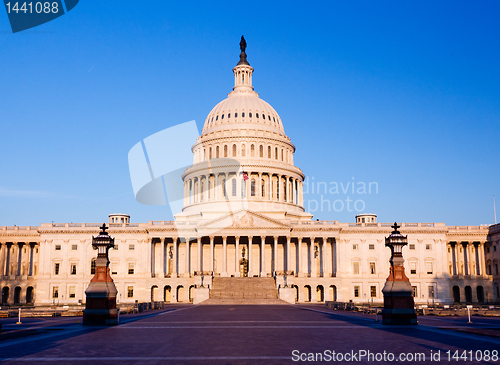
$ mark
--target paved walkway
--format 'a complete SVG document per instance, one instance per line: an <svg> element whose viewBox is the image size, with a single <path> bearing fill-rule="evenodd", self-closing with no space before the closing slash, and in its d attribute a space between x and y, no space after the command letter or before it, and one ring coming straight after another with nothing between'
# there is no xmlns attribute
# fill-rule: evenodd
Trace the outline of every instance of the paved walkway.
<svg viewBox="0 0 500 365"><path fill-rule="evenodd" d="M467 323L467 318L456 318L419 317L419 326L388 327L374 321L375 316L328 310L319 305L231 306L186 306L172 305L161 311L153 311L138 315L121 316L122 324L118 326L89 328L81 326L81 318L26 319L22 325L15 325L16 318L1 320L5 329L17 329L20 337L9 331L0 336L0 360L14 364L24 363L93 364L277 364L297 363L292 359L311 359L310 354L323 354L323 363L329 363L329 356L349 358L351 363L367 362L376 363L389 363L391 353L401 362L400 353L411 363L438 363L436 356L440 354L440 363L476 364L476 356L485 355L486 350L490 351L490 360L481 363L500 363L500 359L491 357L491 350L500 350L500 339L456 331L452 329L480 329L500 327L500 319L474 317L472 325ZM452 356L460 355L457 362ZM450 363L446 351L450 351Z"/></svg>

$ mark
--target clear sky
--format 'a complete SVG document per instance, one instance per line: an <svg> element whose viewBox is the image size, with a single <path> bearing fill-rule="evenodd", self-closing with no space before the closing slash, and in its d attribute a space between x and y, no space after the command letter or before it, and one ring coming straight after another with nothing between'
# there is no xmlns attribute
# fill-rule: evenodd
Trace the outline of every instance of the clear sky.
<svg viewBox="0 0 500 365"><path fill-rule="evenodd" d="M339 190L306 195L306 202L315 218L353 222L356 211L350 202L350 212L345 199L363 200L363 211L377 213L380 222L444 222L451 225L494 224L493 194L500 198L499 140L500 128L500 1L374 1L274 2L102 1L82 0L70 13L38 27L12 35L6 12L0 8L0 225L37 225L43 222L104 222L110 212L130 213L132 222L173 219L168 206L145 206L135 201L129 176L127 154L131 147L146 137L168 127L195 119L200 132L207 113L233 89L232 69L238 61L240 36L246 35L248 60L255 69L253 83L256 91L280 113L286 132L297 148L294 161L313 182L325 182L329 188L338 185ZM341 190L351 182L373 183L371 195ZM334 210L314 206L322 200L337 203Z"/></svg>

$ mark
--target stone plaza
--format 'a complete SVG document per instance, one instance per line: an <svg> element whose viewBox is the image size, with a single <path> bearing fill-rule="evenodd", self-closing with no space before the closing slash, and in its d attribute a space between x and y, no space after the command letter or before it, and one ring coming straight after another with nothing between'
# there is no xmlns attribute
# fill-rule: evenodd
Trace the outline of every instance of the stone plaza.
<svg viewBox="0 0 500 365"><path fill-rule="evenodd" d="M83 327L80 318L25 319L21 325L16 325L14 319L3 319L4 332L0 346L0 360L7 364L34 363L83 364L87 363L100 364L285 364L311 362L311 353L317 363L342 363L389 363L388 359L394 356L394 361L422 364L441 363L498 363L498 353L500 338L481 335L489 329L498 333L500 318L472 317L472 323L467 323L467 317L447 317L419 316L419 326L384 326L372 315L329 310L318 304L254 306L239 305L235 306L227 305L212 306L172 304L162 310L121 316L120 325L111 327Z"/></svg>

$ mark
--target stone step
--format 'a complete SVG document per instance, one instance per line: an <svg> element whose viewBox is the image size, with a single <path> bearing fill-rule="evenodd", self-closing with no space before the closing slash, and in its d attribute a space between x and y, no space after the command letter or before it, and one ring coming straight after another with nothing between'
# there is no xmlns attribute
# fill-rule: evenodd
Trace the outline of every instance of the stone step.
<svg viewBox="0 0 500 365"><path fill-rule="evenodd" d="M200 305L282 305L289 304L284 301L280 299L274 298L276 299L265 299L259 298L253 299L249 298L241 299L237 299L215 298L210 298L200 303Z"/></svg>
<svg viewBox="0 0 500 365"><path fill-rule="evenodd" d="M232 304L234 299L236 304L258 304L258 301L262 300L266 303L272 304L273 300L278 300L278 291L276 288L274 278L237 278L231 277L227 278L219 277L215 277L213 281L209 296L210 299L217 300L213 304L217 303L221 304L226 301L231 301L227 304ZM284 304L281 300L280 302L273 304Z"/></svg>

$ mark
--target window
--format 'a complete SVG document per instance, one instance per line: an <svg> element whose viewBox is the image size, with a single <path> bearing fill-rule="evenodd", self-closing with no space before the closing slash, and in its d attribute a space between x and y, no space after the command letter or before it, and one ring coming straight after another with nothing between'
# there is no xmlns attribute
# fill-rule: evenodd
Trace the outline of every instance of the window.
<svg viewBox="0 0 500 365"><path fill-rule="evenodd" d="M77 268L76 263L72 263L70 267L70 274L72 275L76 275L77 271Z"/></svg>
<svg viewBox="0 0 500 365"><path fill-rule="evenodd" d="M256 195L255 188L255 179L252 179L251 182L251 196L255 196Z"/></svg>
<svg viewBox="0 0 500 365"><path fill-rule="evenodd" d="M237 151L237 149L236 144L233 144L232 151L232 156L235 157L236 157Z"/></svg>
<svg viewBox="0 0 500 365"><path fill-rule="evenodd" d="M133 262L129 262L128 265L128 273L129 275L133 275L134 273L134 264Z"/></svg>
<svg viewBox="0 0 500 365"><path fill-rule="evenodd" d="M376 274L375 262L370 262L370 274Z"/></svg>
<svg viewBox="0 0 500 365"><path fill-rule="evenodd" d="M133 298L133 286L128 286L127 289L127 297L129 298Z"/></svg>
<svg viewBox="0 0 500 365"><path fill-rule="evenodd" d="M55 245L55 250L61 250L61 245Z"/></svg>
<svg viewBox="0 0 500 365"><path fill-rule="evenodd" d="M231 113L228 113L228 120L231 116Z"/></svg>
<svg viewBox="0 0 500 365"><path fill-rule="evenodd" d="M75 286L70 286L69 289L69 298L75 298L76 296L75 291L76 293Z"/></svg>
<svg viewBox="0 0 500 365"><path fill-rule="evenodd" d="M358 244L353 244L352 246L353 250L357 250L358 248Z"/></svg>
<svg viewBox="0 0 500 365"><path fill-rule="evenodd" d="M357 298L360 296L359 290L360 292L360 287L358 286L354 286L354 297Z"/></svg>
<svg viewBox="0 0 500 365"><path fill-rule="evenodd" d="M255 155L255 147L252 143L250 150L251 157L254 157Z"/></svg>
<svg viewBox="0 0 500 365"><path fill-rule="evenodd" d="M413 296L414 298L418 298L418 291L417 286L412 286L413 292Z"/></svg>
<svg viewBox="0 0 500 365"><path fill-rule="evenodd" d="M416 262L411 262L409 263L410 265L410 274L416 274Z"/></svg>
<svg viewBox="0 0 500 365"><path fill-rule="evenodd" d="M60 267L60 263L55 263L54 268L54 275L59 275Z"/></svg>
<svg viewBox="0 0 500 365"><path fill-rule="evenodd" d="M249 116L251 119L252 117L252 113L250 111Z"/></svg>
<svg viewBox="0 0 500 365"><path fill-rule="evenodd" d="M222 114L221 119L222 121L224 118L224 114Z"/></svg>
<svg viewBox="0 0 500 365"><path fill-rule="evenodd" d="M263 157L263 147L261 144L259 148L260 157Z"/></svg>
<svg viewBox="0 0 500 365"><path fill-rule="evenodd" d="M238 116L238 113L235 113L235 118L239 117Z"/></svg>
<svg viewBox="0 0 500 365"><path fill-rule="evenodd" d="M222 180L222 184L223 196L226 197L227 197L226 184L226 180L224 179Z"/></svg>
<svg viewBox="0 0 500 365"><path fill-rule="evenodd" d="M237 194L236 181L237 180L233 178L232 181L232 196L234 196L234 198Z"/></svg>
<svg viewBox="0 0 500 365"><path fill-rule="evenodd" d="M256 113L256 118L259 118L259 113Z"/></svg>
<svg viewBox="0 0 500 365"><path fill-rule="evenodd" d="M96 264L96 260L95 258L91 260L91 275L95 275Z"/></svg>
<svg viewBox="0 0 500 365"><path fill-rule="evenodd" d="M369 244L369 248L370 250L374 250L375 249L375 245L373 244Z"/></svg>
<svg viewBox="0 0 500 365"><path fill-rule="evenodd" d="M224 157L227 157L228 155L228 147L226 144L224 147Z"/></svg>
<svg viewBox="0 0 500 365"><path fill-rule="evenodd" d="M431 244L426 244L426 250L431 250L432 247Z"/></svg>
<svg viewBox="0 0 500 365"><path fill-rule="evenodd" d="M264 199L265 195L265 181L263 178L261 181L262 186L262 190L261 194L262 193L261 195Z"/></svg>
<svg viewBox="0 0 500 365"><path fill-rule="evenodd" d="M52 297L54 298L58 298L58 286L54 286L52 292Z"/></svg>
<svg viewBox="0 0 500 365"><path fill-rule="evenodd" d="M376 286L370 286L370 297L373 298L377 297L377 293Z"/></svg>
<svg viewBox="0 0 500 365"><path fill-rule="evenodd" d="M244 143L241 148L241 156L244 157L245 157L246 153L246 147Z"/></svg>
<svg viewBox="0 0 500 365"><path fill-rule="evenodd" d="M271 158L271 146L268 146L268 158Z"/></svg>
<svg viewBox="0 0 500 365"><path fill-rule="evenodd" d="M435 294L434 290L434 286L428 286L428 297L430 298L434 298L434 294Z"/></svg>
<svg viewBox="0 0 500 365"><path fill-rule="evenodd" d="M409 249L411 250L415 250L415 244L409 244Z"/></svg>
<svg viewBox="0 0 500 365"><path fill-rule="evenodd" d="M429 261L429 262L426 263L427 274L433 274L433 263Z"/></svg>
<svg viewBox="0 0 500 365"><path fill-rule="evenodd" d="M72 246L72 250L77 250L78 249L78 245L74 244Z"/></svg>
<svg viewBox="0 0 500 365"><path fill-rule="evenodd" d="M129 250L135 250L135 245L133 244L129 244Z"/></svg>
<svg viewBox="0 0 500 365"><path fill-rule="evenodd" d="M216 146L216 158L219 158L219 146Z"/></svg>
<svg viewBox="0 0 500 365"><path fill-rule="evenodd" d="M275 159L278 160L278 149L279 148L275 147Z"/></svg>
<svg viewBox="0 0 500 365"><path fill-rule="evenodd" d="M242 116L244 119L245 115L245 112L242 112Z"/></svg>
<svg viewBox="0 0 500 365"><path fill-rule="evenodd" d="M353 274L359 274L359 262L353 262Z"/></svg>
<svg viewBox="0 0 500 365"><path fill-rule="evenodd" d="M113 275L117 275L117 270L118 264L116 262L112 262L114 263L111 263L111 274Z"/></svg>

